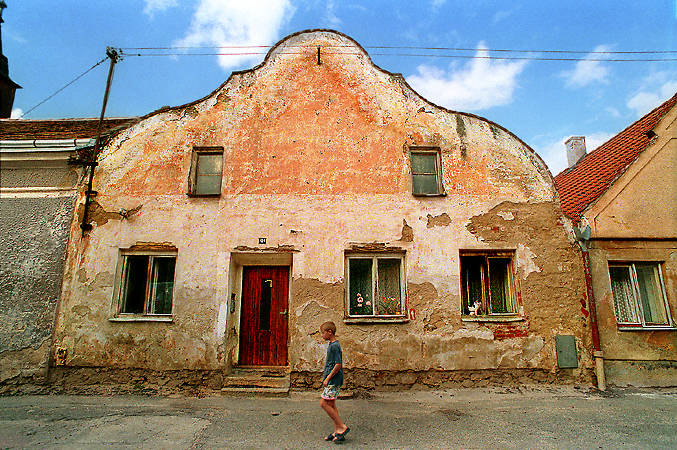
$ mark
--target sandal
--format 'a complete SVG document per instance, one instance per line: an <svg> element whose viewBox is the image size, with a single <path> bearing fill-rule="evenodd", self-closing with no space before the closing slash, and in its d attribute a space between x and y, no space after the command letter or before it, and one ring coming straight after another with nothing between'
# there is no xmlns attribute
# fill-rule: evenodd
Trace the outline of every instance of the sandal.
<svg viewBox="0 0 677 450"><path fill-rule="evenodd" d="M335 433L332 433L323 439L326 441L332 441L334 440L336 436Z"/></svg>
<svg viewBox="0 0 677 450"><path fill-rule="evenodd" d="M339 444L345 441L345 436L350 430L350 428L348 426L345 431L342 433L336 433L333 442Z"/></svg>

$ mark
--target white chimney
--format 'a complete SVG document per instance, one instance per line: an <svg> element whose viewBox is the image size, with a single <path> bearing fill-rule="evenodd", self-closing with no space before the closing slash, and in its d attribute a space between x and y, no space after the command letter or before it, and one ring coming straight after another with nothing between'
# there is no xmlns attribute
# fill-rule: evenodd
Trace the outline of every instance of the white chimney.
<svg viewBox="0 0 677 450"><path fill-rule="evenodd" d="M571 136L565 143L566 148L567 156L568 167L572 167L582 158L586 155L586 151L585 136Z"/></svg>

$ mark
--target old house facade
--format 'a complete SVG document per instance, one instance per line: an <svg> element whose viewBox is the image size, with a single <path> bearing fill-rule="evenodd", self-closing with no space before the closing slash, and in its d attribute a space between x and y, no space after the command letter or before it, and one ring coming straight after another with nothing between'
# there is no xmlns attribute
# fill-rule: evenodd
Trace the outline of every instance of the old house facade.
<svg viewBox="0 0 677 450"><path fill-rule="evenodd" d="M577 146L583 150L570 162L574 165L558 175L556 179L563 209L580 230L581 239L589 256L589 269L595 301L599 333L598 350L608 382L617 385L656 386L677 386L677 330L674 325L677 309L677 180L677 94L587 155L584 146Z"/></svg>
<svg viewBox="0 0 677 450"><path fill-rule="evenodd" d="M416 94L401 77L376 67L362 47L344 34L323 29L292 34L274 46L259 67L234 74L210 95L193 103L155 112L118 134L99 154L93 185L97 193L88 211L94 229L81 233L84 197L81 190L70 232L65 275L52 352L62 355L55 373L66 378L87 372L89 379L133 372L146 381L170 372L173 383L185 379L219 388L236 367L284 367L294 387L316 384L325 349L317 328L325 320L337 322L350 386L370 387L542 381L590 382L592 376L588 314L582 264L568 220L563 216L551 174L539 156L507 130L483 118L438 107Z"/></svg>

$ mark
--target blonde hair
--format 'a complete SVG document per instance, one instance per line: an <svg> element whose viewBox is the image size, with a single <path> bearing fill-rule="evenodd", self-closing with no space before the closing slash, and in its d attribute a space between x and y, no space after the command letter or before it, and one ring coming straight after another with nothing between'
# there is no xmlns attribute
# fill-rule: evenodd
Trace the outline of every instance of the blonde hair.
<svg viewBox="0 0 677 450"><path fill-rule="evenodd" d="M331 321L328 321L323 323L320 327L321 332L327 331L327 330L331 331L335 336L336 332L336 327L335 323Z"/></svg>

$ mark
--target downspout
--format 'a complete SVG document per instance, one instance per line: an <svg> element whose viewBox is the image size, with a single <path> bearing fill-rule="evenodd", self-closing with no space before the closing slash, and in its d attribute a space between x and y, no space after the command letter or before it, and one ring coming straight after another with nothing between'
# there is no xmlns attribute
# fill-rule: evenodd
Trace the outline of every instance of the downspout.
<svg viewBox="0 0 677 450"><path fill-rule="evenodd" d="M601 348L596 311L596 302L594 296L589 253L587 244L590 238L591 231L588 224L583 227L574 227L574 231L582 254L584 269L587 299L590 312L591 330L593 349L593 356L595 363L595 372L597 380L597 386L600 391L606 391L606 386L603 353Z"/></svg>
<svg viewBox="0 0 677 450"><path fill-rule="evenodd" d="M93 228L88 219L88 211L92 196L96 196L97 192L93 190L93 184L94 170L98 163L96 160L100 149L102 126L111 84L112 80L114 67L116 63L120 58L120 54L115 48L107 47L106 52L107 57L110 59L110 63L102 107L99 119L94 147L90 161L84 163L84 165L89 166L89 177L84 206L83 218L80 226L83 232L83 236L86 231L89 231Z"/></svg>

